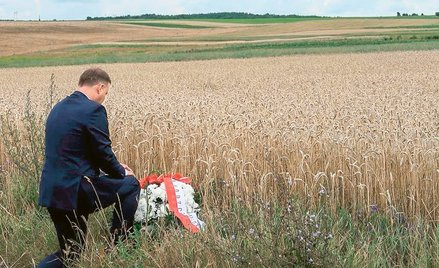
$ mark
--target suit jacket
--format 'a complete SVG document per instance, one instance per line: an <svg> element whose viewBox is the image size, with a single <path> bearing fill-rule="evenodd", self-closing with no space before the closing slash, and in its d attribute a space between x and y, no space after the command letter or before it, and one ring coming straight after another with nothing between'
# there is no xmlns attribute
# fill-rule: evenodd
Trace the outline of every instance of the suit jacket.
<svg viewBox="0 0 439 268"><path fill-rule="evenodd" d="M41 206L66 210L72 210L77 208L77 201L80 182L83 176L97 178L102 170L110 176L116 178L124 178L125 170L118 161L112 150L109 135L107 115L104 106L88 99L88 97L79 91L75 92L55 105L49 114L47 119L45 133L45 160L42 172L39 191L39 202Z"/></svg>

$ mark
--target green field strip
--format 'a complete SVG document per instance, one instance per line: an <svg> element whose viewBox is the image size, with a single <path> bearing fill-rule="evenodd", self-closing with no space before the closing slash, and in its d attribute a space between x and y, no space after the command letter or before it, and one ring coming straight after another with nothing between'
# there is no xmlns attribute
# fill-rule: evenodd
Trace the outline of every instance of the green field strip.
<svg viewBox="0 0 439 268"><path fill-rule="evenodd" d="M431 36L425 39L414 39L380 38L331 40L295 41L275 43L242 44L207 46L196 46L192 47L180 46L160 46L120 44L114 45L109 44L89 45L75 47L55 53L45 52L31 54L0 57L0 68L15 67L49 66L106 63L149 62L202 60L232 58L242 58L263 57L282 56L302 54L357 53L384 51L429 50L439 49L439 36Z"/></svg>

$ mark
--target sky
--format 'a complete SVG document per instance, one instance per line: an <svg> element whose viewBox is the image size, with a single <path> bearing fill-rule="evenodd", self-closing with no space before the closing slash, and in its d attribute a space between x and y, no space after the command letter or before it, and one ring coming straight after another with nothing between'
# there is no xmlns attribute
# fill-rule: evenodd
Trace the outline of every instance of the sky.
<svg viewBox="0 0 439 268"><path fill-rule="evenodd" d="M37 20L40 16L41 20L63 19L67 20L74 19L84 19L88 16L92 17L101 16L137 15L149 13L164 14L185 14L219 12L247 12L257 14L263 14L267 13L274 14L316 15L325 16L392 16L399 12L404 13L433 14L439 11L439 0L317 0L191 0L89 0L0 0L0 19Z"/></svg>

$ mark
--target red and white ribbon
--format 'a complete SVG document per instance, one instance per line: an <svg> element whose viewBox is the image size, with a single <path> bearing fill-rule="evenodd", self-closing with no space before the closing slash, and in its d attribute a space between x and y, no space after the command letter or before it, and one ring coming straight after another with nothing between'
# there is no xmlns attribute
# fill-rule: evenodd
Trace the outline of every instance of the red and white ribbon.
<svg viewBox="0 0 439 268"><path fill-rule="evenodd" d="M191 182L190 178L184 177L180 174L164 174L159 176L155 174L153 174L140 180L141 187L144 188L148 184L158 184L165 183L166 193L168 203L170 212L174 214L178 218L185 228L193 233L197 233L204 228L205 223L198 218L196 212L188 212L188 209L186 205L186 196L185 184L190 184Z"/></svg>

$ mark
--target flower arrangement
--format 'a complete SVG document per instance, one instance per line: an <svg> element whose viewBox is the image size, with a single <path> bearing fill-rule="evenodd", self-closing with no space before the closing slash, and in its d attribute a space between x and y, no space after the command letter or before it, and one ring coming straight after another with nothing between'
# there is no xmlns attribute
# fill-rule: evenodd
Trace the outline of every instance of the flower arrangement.
<svg viewBox="0 0 439 268"><path fill-rule="evenodd" d="M153 174L141 180L141 191L137 210L135 214L135 222L150 224L156 220L171 214L174 214L182 223L185 227L195 233L204 228L205 223L198 219L198 213L200 209L199 205L195 202L194 197L195 192L193 188L190 184L190 179L179 174L164 174L159 176L155 174Z"/></svg>

